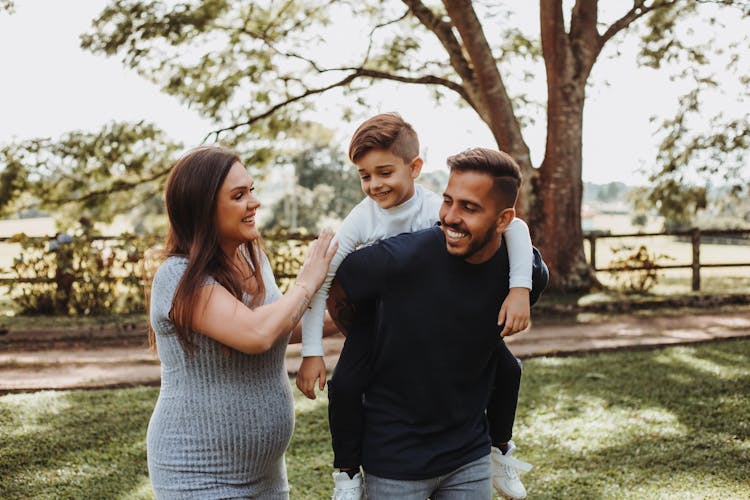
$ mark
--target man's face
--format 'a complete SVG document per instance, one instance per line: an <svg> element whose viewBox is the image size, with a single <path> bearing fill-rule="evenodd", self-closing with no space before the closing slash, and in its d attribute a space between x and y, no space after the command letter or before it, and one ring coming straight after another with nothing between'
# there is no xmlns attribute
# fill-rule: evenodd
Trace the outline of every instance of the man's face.
<svg viewBox="0 0 750 500"><path fill-rule="evenodd" d="M452 171L443 196L443 202L439 214L442 230L445 236L447 250L451 255L463 257L467 262L477 264L489 260L499 248L502 232L515 215L514 209L510 208L501 210L492 193L493 181L489 174L473 171Z"/></svg>

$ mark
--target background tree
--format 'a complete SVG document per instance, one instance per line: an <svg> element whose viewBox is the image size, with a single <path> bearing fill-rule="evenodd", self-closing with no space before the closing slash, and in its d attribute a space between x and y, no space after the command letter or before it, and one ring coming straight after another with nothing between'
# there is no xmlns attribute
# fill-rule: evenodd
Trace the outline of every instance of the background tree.
<svg viewBox="0 0 750 500"><path fill-rule="evenodd" d="M713 13L717 7L732 8L747 20L750 5L741 0L636 0L614 4L590 0L540 0L538 4L540 22L537 34L526 34L509 22L512 12L501 4L476 1L444 0L440 3L416 0L345 2L297 0L246 2L226 0L209 0L171 4L140 0L118 0L103 11L81 43L92 51L121 57L125 63L217 122L210 138L268 155L275 141L282 140L315 101L310 98L340 87L352 96L378 79L433 87L439 96L451 95L470 107L491 131L499 147L513 155L531 180L522 207L551 269L553 284L557 289L587 289L595 280L584 257L580 215L583 111L590 72L605 47L628 31L643 37L642 61L655 67L678 62L680 67L707 68L712 55L711 40L698 40L680 31L680 26L698 23L720 32ZM546 144L543 162L535 169L524 134L530 97L522 91L510 92L508 88L526 89L524 80L534 77L533 60L542 57L546 82ZM346 19L347 35L343 40L335 35L344 27L333 19ZM695 81L696 72L679 75Z"/></svg>
<svg viewBox="0 0 750 500"><path fill-rule="evenodd" d="M143 221L143 216L161 211L163 186L176 153L182 149L182 145L174 143L153 125L141 123L110 123L98 132L71 132L56 140L46 138L34 139L4 146L0 150L0 216L30 209L54 213L63 230L83 217L93 221L109 223L118 215L129 215L134 219Z"/></svg>
<svg viewBox="0 0 750 500"><path fill-rule="evenodd" d="M750 192L750 165L747 160L750 149L750 113L747 105L740 105L738 116L727 120L723 115L706 117L700 96L704 87L718 85L713 80L705 79L697 87L681 98L682 107L674 118L663 121L660 125L661 144L655 167L650 170L649 186L638 188L633 194L636 211L645 212L653 210L664 219L664 225L666 230L684 230L699 225L702 211L711 208L714 212L711 217L711 227L716 228L720 225L737 227L746 222L742 214L732 210L744 206ZM710 122L710 131L706 133L695 133L694 124L699 121ZM750 103L750 90L746 87L739 98ZM721 225L717 218L719 214L723 215Z"/></svg>
<svg viewBox="0 0 750 500"><path fill-rule="evenodd" d="M293 167L288 180L289 190L274 203L271 209L271 218L265 223L271 229L278 227L289 229L303 229L312 233L317 232L333 220L342 220L349 212L364 196L361 190L359 177L355 169L348 160L344 158L341 152L327 144L314 144L291 156L283 156L274 163Z"/></svg>

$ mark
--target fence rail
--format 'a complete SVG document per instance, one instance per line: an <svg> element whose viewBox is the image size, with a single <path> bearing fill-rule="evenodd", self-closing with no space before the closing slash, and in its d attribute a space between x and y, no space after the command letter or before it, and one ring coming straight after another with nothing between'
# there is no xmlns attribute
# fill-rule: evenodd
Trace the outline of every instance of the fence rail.
<svg viewBox="0 0 750 500"><path fill-rule="evenodd" d="M302 262L301 258L297 259L292 256L285 260L276 255L269 255L277 280L285 282L296 277L296 269ZM264 236L265 245L273 248L281 242L296 242L300 244L306 244L315 239L318 235L294 232L273 233ZM0 274L0 286L16 283L41 284L47 283L51 284L56 282L56 278L43 276L27 277L15 277L11 278ZM127 236L95 236L89 239L93 242L122 242L135 241L139 237L126 235ZM26 241L38 244L44 244L54 240L56 236L36 236L26 238ZM18 244L17 237L0 237L0 244ZM110 276L112 281L122 280L121 276Z"/></svg>
<svg viewBox="0 0 750 500"><path fill-rule="evenodd" d="M689 264L655 265L650 267L654 269L692 269L692 291L699 291L701 282L700 268L743 267L750 267L750 262L716 263L700 263L700 248L703 237L729 237L750 238L750 229L746 230L741 229L725 230L692 228L694 229L683 231L666 231L662 232L611 234L600 231L593 231L585 232L584 236L590 246L590 264L594 271L605 272L635 271L645 269L638 266L597 267L596 254L596 246L597 240L604 239L653 237L666 236L689 237L692 249L692 260ZM750 256L750 249L747 254Z"/></svg>
<svg viewBox="0 0 750 500"><path fill-rule="evenodd" d="M737 238L750 244L750 229L719 230L715 229L701 229L695 228L687 231L642 232L634 233L611 234L601 231L589 231L584 233L584 237L590 244L590 264L594 271L603 272L637 271L645 268L636 266L597 267L597 241L603 239L638 238L672 236L690 238L692 249L692 261L687 264L677 264L653 265L653 269L692 269L692 289L696 291L700 290L701 276L700 272L701 268L717 268L750 267L750 262L714 263L700 263L700 247L704 237L724 238L731 237L735 242ZM42 277L26 278L9 278L0 276L0 285L16 282L39 283L55 283L55 278ZM277 238L293 241L306 242L314 239L316 235L289 233ZM127 241L129 237L115 236L98 236L92 239L98 241ZM293 278L294 274L279 267L276 271L277 279L286 279ZM41 236L28 238L33 241L42 242L50 241L55 236ZM0 237L0 243L15 243L14 237ZM269 242L275 238L268 238Z"/></svg>

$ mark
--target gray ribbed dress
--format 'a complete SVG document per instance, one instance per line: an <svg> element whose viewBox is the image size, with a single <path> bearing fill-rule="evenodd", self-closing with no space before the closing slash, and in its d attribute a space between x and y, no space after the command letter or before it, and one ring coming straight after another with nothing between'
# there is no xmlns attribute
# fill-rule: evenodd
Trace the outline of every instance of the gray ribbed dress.
<svg viewBox="0 0 750 500"><path fill-rule="evenodd" d="M172 256L162 264L155 275L152 286L150 319L155 332L158 352L162 364L161 390L147 430L147 449L149 473L157 499L289 498L284 456L294 428L293 400L290 383L284 367L284 359L288 337L284 337L268 352L257 355L248 355L232 349L222 348L222 344L202 335L196 335L196 351L192 357L186 356L176 337L169 315L176 287L185 269L187 260ZM278 300L281 296L267 260L263 258L262 270L266 291L266 304Z"/></svg>

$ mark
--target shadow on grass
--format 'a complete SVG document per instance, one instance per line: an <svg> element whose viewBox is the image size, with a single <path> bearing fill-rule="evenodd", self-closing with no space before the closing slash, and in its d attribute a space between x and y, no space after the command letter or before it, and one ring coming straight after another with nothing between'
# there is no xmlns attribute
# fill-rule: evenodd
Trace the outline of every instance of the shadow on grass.
<svg viewBox="0 0 750 500"><path fill-rule="evenodd" d="M556 358L538 358L525 361L519 414L515 428L520 457L536 465L524 478L531 498L748 498L750 490L750 339L683 347ZM151 498L146 465L145 432L159 389L152 388L97 391L45 392L2 396L0 404L0 498ZM293 499L317 499L330 497L332 456L325 395L311 402L296 392L297 427L286 456Z"/></svg>
<svg viewBox="0 0 750 500"><path fill-rule="evenodd" d="M689 347L594 355L570 358L551 358L524 362L524 379L516 428L518 444L525 446L522 457L540 465L525 478L530 496L537 498L616 498L688 497L745 498L750 494L750 421L750 340L739 340Z"/></svg>
<svg viewBox="0 0 750 500"><path fill-rule="evenodd" d="M127 493L143 489L143 482L147 477L145 431L159 390L149 387L127 390L47 392L6 396L0 404L0 419L3 429L3 445L0 451L0 468L3 472L4 480L0 482L0 498L39 498L53 491L57 498L123 498Z"/></svg>

